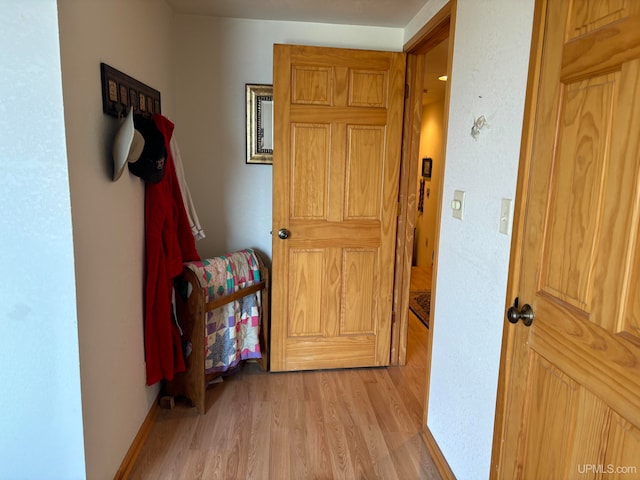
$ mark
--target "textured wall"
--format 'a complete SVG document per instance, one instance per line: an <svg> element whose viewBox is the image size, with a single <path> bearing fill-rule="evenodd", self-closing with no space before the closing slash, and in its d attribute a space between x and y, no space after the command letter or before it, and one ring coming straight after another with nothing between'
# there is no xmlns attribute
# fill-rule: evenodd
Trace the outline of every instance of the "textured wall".
<svg viewBox="0 0 640 480"><path fill-rule="evenodd" d="M533 0L459 0L455 30L449 117L438 264L428 425L458 479L488 478L489 471L510 246L510 237L499 233L500 206L502 197L514 199L518 163L532 24ZM449 205L455 189L467 192L463 221L454 219ZM474 119L485 115L488 124L475 141L470 134Z"/></svg>
<svg viewBox="0 0 640 480"><path fill-rule="evenodd" d="M65 146L56 0L5 0L0 3L0 165L0 273L0 386L0 479L57 479L84 478L85 472L76 312L74 267L67 160Z"/></svg>

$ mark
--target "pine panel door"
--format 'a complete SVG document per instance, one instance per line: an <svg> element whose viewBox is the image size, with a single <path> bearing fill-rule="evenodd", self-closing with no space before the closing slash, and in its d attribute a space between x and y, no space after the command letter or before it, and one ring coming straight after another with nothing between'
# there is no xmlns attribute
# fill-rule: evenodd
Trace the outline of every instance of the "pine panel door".
<svg viewBox="0 0 640 480"><path fill-rule="evenodd" d="M400 160L404 93L405 55L401 53L365 51L286 45L276 45L274 49L274 114L272 339L271 367L273 371L336 368L388 365L389 359Z"/></svg>
<svg viewBox="0 0 640 480"><path fill-rule="evenodd" d="M541 65L536 82L532 138L522 184L524 198L522 241L516 252L520 257L517 282L520 304L531 304L535 317L531 326L506 324L513 339L514 352L502 374L507 375L504 428L500 443L499 477L511 479L572 478L636 478L640 473L640 292L640 1L550 0L541 7Z"/></svg>

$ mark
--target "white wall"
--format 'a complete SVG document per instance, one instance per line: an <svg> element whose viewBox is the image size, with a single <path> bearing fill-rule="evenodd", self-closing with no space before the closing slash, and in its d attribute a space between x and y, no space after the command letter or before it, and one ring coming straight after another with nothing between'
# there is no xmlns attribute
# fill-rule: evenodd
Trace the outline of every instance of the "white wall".
<svg viewBox="0 0 640 480"><path fill-rule="evenodd" d="M207 237L197 243L200 255L209 257L252 245L271 258L271 232L272 166L246 165L245 160L245 83L272 83L273 43L284 43L400 51L402 47L402 29L288 22L247 20L189 16L177 16L174 31L176 47L176 137L182 154L186 176L199 216Z"/></svg>
<svg viewBox="0 0 640 480"><path fill-rule="evenodd" d="M0 479L84 479L85 469L82 424L73 249L65 141L56 2L52 0L3 0L0 4L0 165L0 270L0 386Z"/></svg>
<svg viewBox="0 0 640 480"><path fill-rule="evenodd" d="M158 387L145 387L143 335L144 201L143 182L126 171L117 183L112 182L111 143L119 122L102 113L100 82L100 62L104 62L161 91L163 113L171 118L173 102L173 67L170 41L172 12L163 0L58 0L65 115L77 282L77 302L87 475L91 479L113 478L157 394Z"/></svg>
<svg viewBox="0 0 640 480"><path fill-rule="evenodd" d="M510 244L510 238L498 232L501 197L514 199L532 26L533 0L458 0L454 45L449 118L443 190L443 207L440 232L428 416L428 426L455 474L460 480L488 478L489 472ZM449 204L455 189L467 192L463 221L452 218ZM476 142L470 135L473 120L483 114L489 123ZM421 12L437 12L445 2L433 0ZM405 42L419 29L413 23L405 31Z"/></svg>

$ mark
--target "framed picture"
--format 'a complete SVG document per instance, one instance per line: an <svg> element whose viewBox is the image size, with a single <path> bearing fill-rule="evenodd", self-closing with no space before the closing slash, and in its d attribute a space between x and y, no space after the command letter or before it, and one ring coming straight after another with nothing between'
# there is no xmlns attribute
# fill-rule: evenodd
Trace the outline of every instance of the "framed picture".
<svg viewBox="0 0 640 480"><path fill-rule="evenodd" d="M429 179L431 179L432 171L432 158L430 157L426 157L422 159L422 177Z"/></svg>
<svg viewBox="0 0 640 480"><path fill-rule="evenodd" d="M116 117L120 117L125 115L130 107L134 108L136 113L143 113L151 115L161 113L161 105L160 92L117 70L106 64L100 63L101 72L103 112Z"/></svg>
<svg viewBox="0 0 640 480"><path fill-rule="evenodd" d="M257 84L246 84L245 89L246 111L246 163L251 164L273 164L273 89L272 85Z"/></svg>

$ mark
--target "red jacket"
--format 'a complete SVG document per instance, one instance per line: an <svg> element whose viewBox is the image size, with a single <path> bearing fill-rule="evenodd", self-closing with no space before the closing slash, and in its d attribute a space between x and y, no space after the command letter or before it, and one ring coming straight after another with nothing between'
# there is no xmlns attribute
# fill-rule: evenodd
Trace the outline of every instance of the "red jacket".
<svg viewBox="0 0 640 480"><path fill-rule="evenodd" d="M145 320L144 325L147 384L151 385L163 379L173 380L174 374L185 370L180 334L173 320L171 302L173 279L182 272L183 262L200 260L183 202L169 145L175 125L162 115L154 115L153 120L164 137L167 154L164 177L159 183L153 184L147 183L145 193L145 235L146 257L145 292Z"/></svg>

